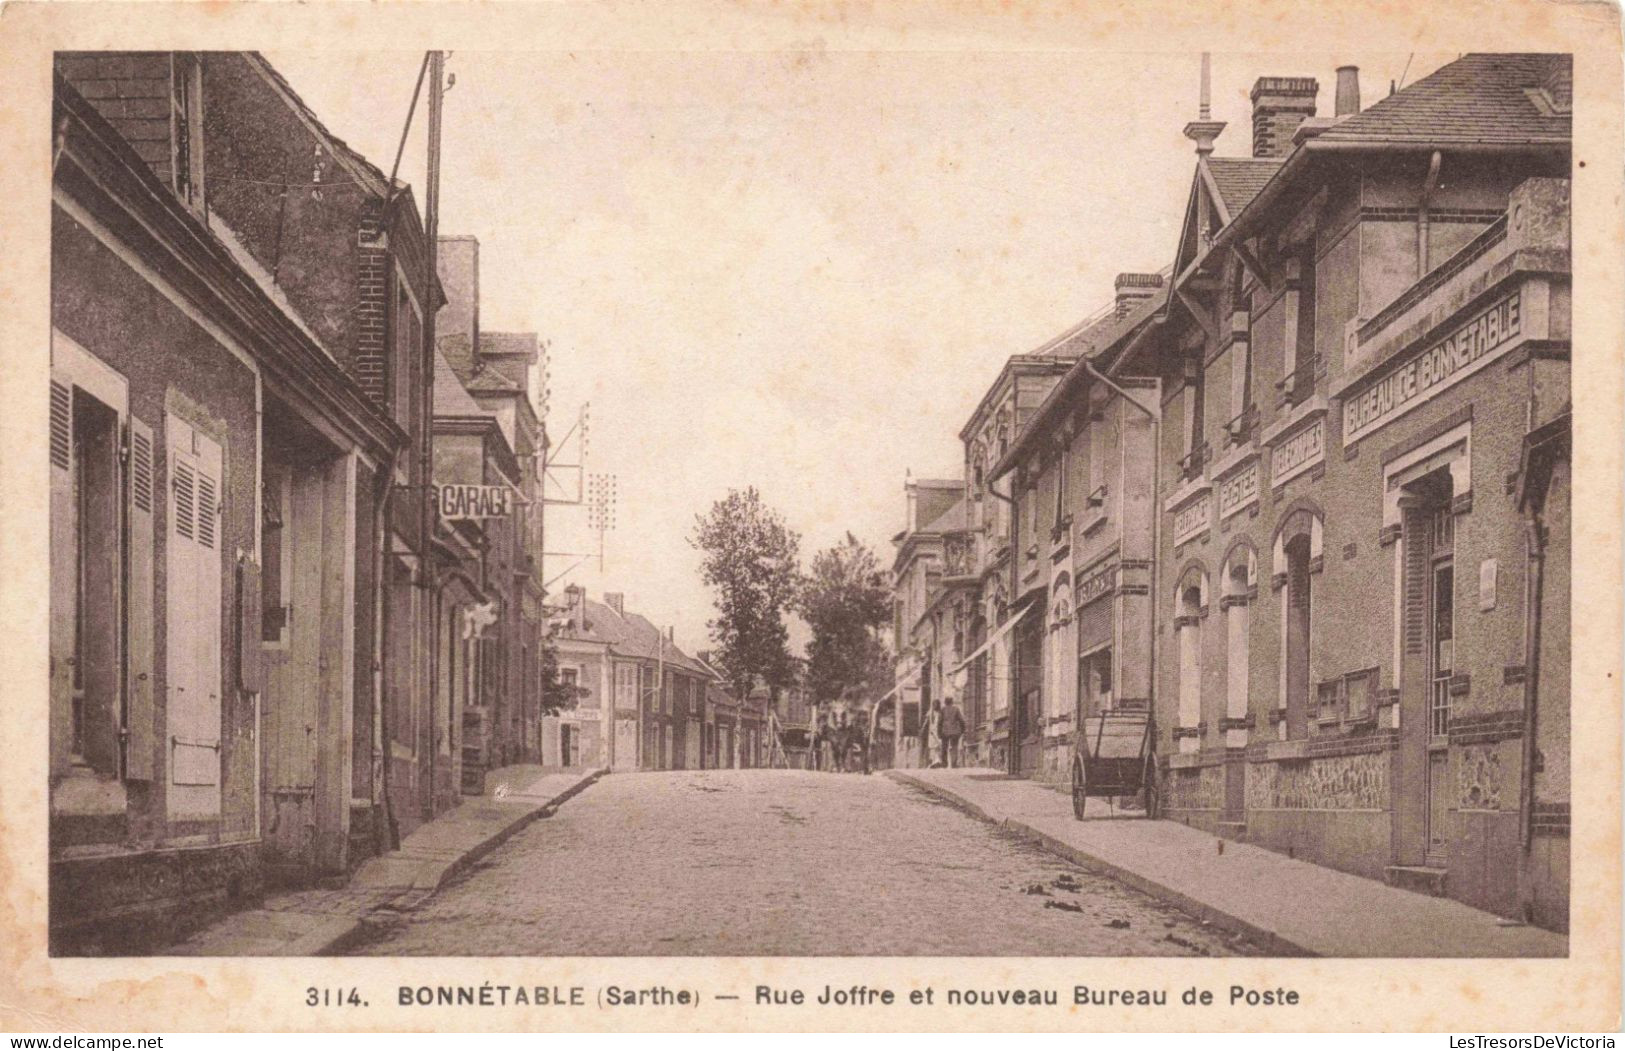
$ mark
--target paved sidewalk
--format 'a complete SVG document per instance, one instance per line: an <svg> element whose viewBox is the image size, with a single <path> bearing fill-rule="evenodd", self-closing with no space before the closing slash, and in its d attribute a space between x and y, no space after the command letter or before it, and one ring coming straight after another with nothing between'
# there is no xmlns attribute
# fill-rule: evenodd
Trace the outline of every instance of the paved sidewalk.
<svg viewBox="0 0 1625 1051"><path fill-rule="evenodd" d="M998 771L970 769L889 770L892 778L922 788L987 821L1031 837L1056 854L1170 902L1209 921L1245 933L1278 954L1335 957L1563 957L1569 952L1566 936L1534 927L1504 924L1500 918L1452 900L1423 895L1285 856L1250 844L1228 840L1169 821L1147 821L1136 816L1074 819L1069 795L1030 781L1003 778Z"/></svg>
<svg viewBox="0 0 1625 1051"><path fill-rule="evenodd" d="M484 856L532 821L549 815L605 772L601 770L566 770L521 764L488 772L485 796L467 798L458 806L414 830L403 841L399 850L363 862L346 886L340 889L299 891L270 897L258 908L229 916L156 955L193 956L313 956L333 953L360 932L367 917L379 911L405 911L422 903L458 872Z"/></svg>

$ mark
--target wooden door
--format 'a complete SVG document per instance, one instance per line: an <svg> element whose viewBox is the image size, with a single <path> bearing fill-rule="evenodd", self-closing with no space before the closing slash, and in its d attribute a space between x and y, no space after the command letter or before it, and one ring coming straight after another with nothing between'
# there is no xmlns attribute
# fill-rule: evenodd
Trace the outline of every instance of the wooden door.
<svg viewBox="0 0 1625 1051"><path fill-rule="evenodd" d="M221 810L221 615L223 564L219 537L224 486L222 446L172 414L166 420L169 474L169 510L166 584L169 770L168 813L171 819L216 818Z"/></svg>

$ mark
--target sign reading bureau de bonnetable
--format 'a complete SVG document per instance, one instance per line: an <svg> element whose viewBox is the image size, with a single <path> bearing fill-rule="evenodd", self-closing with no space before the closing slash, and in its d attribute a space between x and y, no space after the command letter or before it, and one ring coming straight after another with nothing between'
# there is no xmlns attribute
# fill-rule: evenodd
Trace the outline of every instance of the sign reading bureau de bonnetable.
<svg viewBox="0 0 1625 1051"><path fill-rule="evenodd" d="M443 485L436 488L435 496L440 517L445 520L505 518L512 514L513 490L510 486Z"/></svg>
<svg viewBox="0 0 1625 1051"><path fill-rule="evenodd" d="M1515 291L1360 393L1346 400L1343 407L1343 439L1347 445L1374 431L1470 374L1512 343L1521 332L1520 294Z"/></svg>

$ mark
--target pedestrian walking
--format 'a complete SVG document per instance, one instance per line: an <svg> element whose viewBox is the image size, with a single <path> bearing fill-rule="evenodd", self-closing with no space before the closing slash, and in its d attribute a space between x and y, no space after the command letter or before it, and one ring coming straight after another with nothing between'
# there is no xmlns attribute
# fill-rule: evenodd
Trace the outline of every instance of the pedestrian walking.
<svg viewBox="0 0 1625 1051"><path fill-rule="evenodd" d="M941 761L944 766L956 768L960 765L960 746L966 725L964 715L951 696L946 699L939 720L939 735L941 742Z"/></svg>
<svg viewBox="0 0 1625 1051"><path fill-rule="evenodd" d="M839 717L839 721L834 736L834 745L835 761L833 769L839 772L845 772L849 770L848 756L850 751L852 735L851 728L846 713L842 712Z"/></svg>
<svg viewBox="0 0 1625 1051"><path fill-rule="evenodd" d="M941 703L933 702L928 714L922 738L922 765L928 768L939 766Z"/></svg>

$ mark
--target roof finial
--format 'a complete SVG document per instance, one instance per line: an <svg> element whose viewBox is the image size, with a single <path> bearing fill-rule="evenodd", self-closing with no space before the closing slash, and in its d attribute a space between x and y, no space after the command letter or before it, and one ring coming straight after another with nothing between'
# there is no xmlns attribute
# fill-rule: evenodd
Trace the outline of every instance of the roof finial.
<svg viewBox="0 0 1625 1051"><path fill-rule="evenodd" d="M1211 69L1211 57L1209 52L1202 52L1201 57L1200 90L1199 95L1199 121L1211 121L1211 100L1210 91Z"/></svg>
<svg viewBox="0 0 1625 1051"><path fill-rule="evenodd" d="M1195 142L1198 155L1204 156L1213 152L1215 140L1226 126L1225 122L1212 120L1211 110L1211 61L1209 52L1202 52L1198 119L1186 125L1183 133Z"/></svg>

